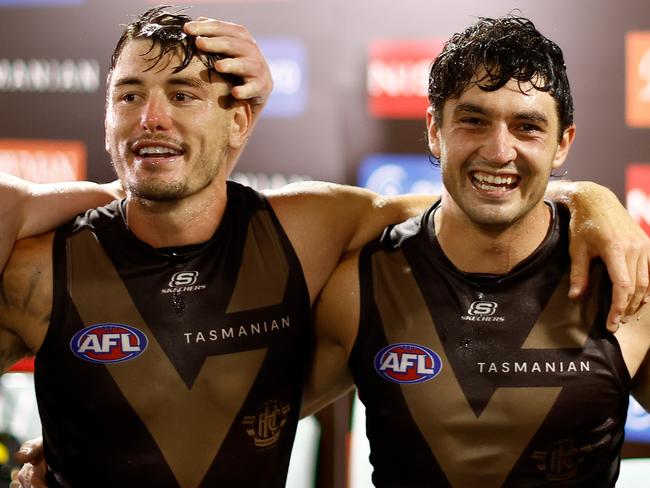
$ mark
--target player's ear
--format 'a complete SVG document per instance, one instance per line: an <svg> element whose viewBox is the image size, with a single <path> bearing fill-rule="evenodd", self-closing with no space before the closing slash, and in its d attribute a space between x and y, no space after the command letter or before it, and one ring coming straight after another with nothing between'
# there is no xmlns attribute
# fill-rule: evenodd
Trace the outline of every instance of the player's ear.
<svg viewBox="0 0 650 488"><path fill-rule="evenodd" d="M575 138L576 129L575 124L570 125L563 133L556 152L552 166L555 169L559 168L564 162L568 154L570 148Z"/></svg>
<svg viewBox="0 0 650 488"><path fill-rule="evenodd" d="M239 149L245 144L252 126L252 112L250 104L244 100L234 100L231 107L232 113L229 136L229 146L234 149Z"/></svg>
<svg viewBox="0 0 650 488"><path fill-rule="evenodd" d="M432 155L438 159L440 158L441 151L440 150L440 144L438 126L436 119L436 115L434 111L433 107L429 106L426 112L426 119L427 131L428 143L429 149Z"/></svg>

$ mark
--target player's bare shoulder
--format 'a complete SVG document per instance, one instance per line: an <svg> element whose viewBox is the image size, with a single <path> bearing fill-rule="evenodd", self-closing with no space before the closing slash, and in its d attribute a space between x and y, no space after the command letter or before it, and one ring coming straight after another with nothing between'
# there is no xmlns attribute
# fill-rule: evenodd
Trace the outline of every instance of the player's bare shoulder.
<svg viewBox="0 0 650 488"><path fill-rule="evenodd" d="M362 188L325 182L298 182L266 194L278 218L297 253L303 267L312 298L316 296L343 254L358 249L375 237L389 224L396 223L421 211L435 199L431 196L417 197L386 197Z"/></svg>
<svg viewBox="0 0 650 488"><path fill-rule="evenodd" d="M358 195L372 195L369 191L329 182L317 181L305 181L289 184L279 189L266 191L265 194L276 212L281 218L290 219L302 219L305 213L310 217L322 215L322 217L326 217L328 204L335 205ZM303 211L298 215L298 209Z"/></svg>
<svg viewBox="0 0 650 488"><path fill-rule="evenodd" d="M3 331L13 334L18 337L31 352L35 353L40 347L45 336L49 322L52 304L53 281L52 276L52 252L53 232L38 236L24 239L17 241L0 280L0 327Z"/></svg>
<svg viewBox="0 0 650 488"><path fill-rule="evenodd" d="M349 252L360 247L381 232L385 226L399 222L422 212L436 200L437 196L428 195L384 196L363 188L326 182L313 181L296 183L266 194L283 225L291 233L295 227L301 238L310 238L306 234L305 229L310 230L310 236L317 242L322 242L323 237L339 242L341 252Z"/></svg>
<svg viewBox="0 0 650 488"><path fill-rule="evenodd" d="M313 300L338 262L342 254L349 249L365 216L370 213L377 195L367 190L325 182L302 182L289 185L280 190L269 192L267 197L287 235L298 255L307 281L311 296Z"/></svg>

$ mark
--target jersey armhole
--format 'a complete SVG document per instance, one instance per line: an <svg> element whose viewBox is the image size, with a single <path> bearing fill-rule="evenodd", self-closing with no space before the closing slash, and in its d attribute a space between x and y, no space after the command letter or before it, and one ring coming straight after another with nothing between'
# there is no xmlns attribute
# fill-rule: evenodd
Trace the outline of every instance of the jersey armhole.
<svg viewBox="0 0 650 488"><path fill-rule="evenodd" d="M359 352L360 342L360 338L364 337L368 337L371 320L371 312L370 307L374 307L374 302L372 298L374 295L374 291L371 262L372 255L380 248L380 239L378 238L363 247L359 254L358 263L359 308L359 321L357 325L357 332L350 353L348 361L348 366L350 370L355 370L350 366L356 359Z"/></svg>
<svg viewBox="0 0 650 488"><path fill-rule="evenodd" d="M47 354L47 350L52 340L52 336L56 336L58 324L62 323L66 316L64 309L67 278L67 254L66 247L68 232L59 229L55 232L52 244L51 258L52 262L52 304L48 324L48 328L40 348L35 357L35 361L37 366L40 357Z"/></svg>

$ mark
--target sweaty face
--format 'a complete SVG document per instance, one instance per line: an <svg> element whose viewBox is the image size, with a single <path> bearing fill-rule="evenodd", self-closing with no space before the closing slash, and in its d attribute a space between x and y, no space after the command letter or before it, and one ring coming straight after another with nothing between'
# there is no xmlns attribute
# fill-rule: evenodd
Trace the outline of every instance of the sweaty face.
<svg viewBox="0 0 650 488"><path fill-rule="evenodd" d="M132 39L126 45L109 80L105 125L106 135L106 147L122 184L131 195L152 201L169 201L181 199L198 192L210 184L220 170L225 171L224 164L228 150L228 136L232 115L225 102L229 89L225 82L213 73L209 76L206 68L200 60L194 58L186 69L174 74L173 69L180 61L173 53L151 69L151 58L157 54L158 46L149 55L150 41Z"/></svg>
<svg viewBox="0 0 650 488"><path fill-rule="evenodd" d="M559 122L555 101L549 94L512 80L496 92L485 92L474 84L457 99L451 99L444 103L441 126L436 126L431 115L427 116L431 151L440 159L443 182L447 193L445 197L450 207L463 213L471 222L483 226L508 226L542 205L542 200L551 171L563 163L574 135L574 127L567 129L558 145Z"/></svg>

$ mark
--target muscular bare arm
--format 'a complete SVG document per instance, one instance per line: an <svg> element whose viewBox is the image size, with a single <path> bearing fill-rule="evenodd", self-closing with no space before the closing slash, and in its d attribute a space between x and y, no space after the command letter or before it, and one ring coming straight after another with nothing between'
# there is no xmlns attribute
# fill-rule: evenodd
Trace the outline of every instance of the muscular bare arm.
<svg viewBox="0 0 650 488"><path fill-rule="evenodd" d="M3 371L20 358L37 353L47 332L52 304L52 276L51 257L52 233L18 241L0 279L0 371Z"/></svg>
<svg viewBox="0 0 650 488"><path fill-rule="evenodd" d="M621 349L624 360L629 373L632 378L632 394L645 409L650 412L650 304L644 304L636 314L632 315L627 324L621 326L615 334Z"/></svg>
<svg viewBox="0 0 650 488"><path fill-rule="evenodd" d="M52 303L52 288L51 248L53 234L49 233L38 237L19 240L0 277L0 374L15 362L23 357L35 354L39 350L47 331ZM21 471L21 486L32 488L45 487L45 465L42 455L42 438L34 441L32 446L28 444L17 458L18 462L28 462Z"/></svg>
<svg viewBox="0 0 650 488"><path fill-rule="evenodd" d="M353 385L353 379L347 365L349 356L355 341L359 325L360 311L360 298L358 272L358 251L344 258L328 281L314 305L314 349L311 368L305 388L303 404L301 415L308 415L317 411L350 390Z"/></svg>
<svg viewBox="0 0 650 488"><path fill-rule="evenodd" d="M421 212L431 205L435 196L384 197L366 189L323 182L300 182L268 193L269 200L292 243L301 262L311 297L312 303L344 253L357 249L376 236L389 224L396 223Z"/></svg>
<svg viewBox="0 0 650 488"><path fill-rule="evenodd" d="M102 205L120 196L121 188L115 183L104 185L88 182L72 182L49 184L35 184L7 174L0 173L0 270L3 269L14 243L18 239L51 230L86 209Z"/></svg>
<svg viewBox="0 0 650 488"><path fill-rule="evenodd" d="M22 213L23 214L22 225L19 230L17 238L22 238L39 234L51 230L55 227L67 221L77 214L91 208L103 205L115 199L123 197L123 190L117 181L106 184L99 184L87 181L77 181L46 184L28 184L29 190Z"/></svg>
<svg viewBox="0 0 650 488"><path fill-rule="evenodd" d="M612 192L605 187L591 182L574 182L560 181L549 185L547 197L564 204L571 210L571 237L569 250L571 257L571 289L570 296L577 297L586 291L591 260L598 256L605 262L613 286L612 303L608 316L608 327L612 332L617 329L619 322L626 322L639 308L650 292L649 286L650 252L650 239L632 218Z"/></svg>

